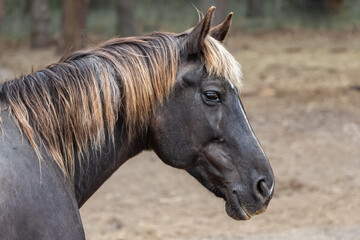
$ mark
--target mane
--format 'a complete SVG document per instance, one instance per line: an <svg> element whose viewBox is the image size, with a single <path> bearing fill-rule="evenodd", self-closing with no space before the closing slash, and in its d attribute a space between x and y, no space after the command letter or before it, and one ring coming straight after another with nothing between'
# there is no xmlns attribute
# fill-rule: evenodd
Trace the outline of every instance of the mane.
<svg viewBox="0 0 360 240"><path fill-rule="evenodd" d="M113 39L93 49L76 52L61 59L59 63L53 64L35 73L4 83L0 94L20 130L28 139L41 161L40 146L44 147L66 175L73 181L76 161L81 165L91 152L100 151L107 137L114 144L114 128L120 114L129 140L146 128L156 104L163 101L170 93L173 88L180 60L180 45L174 34L160 32L138 37ZM229 80L236 88L241 89L241 73L239 65L220 43L211 37L207 37L202 57L205 68L209 75L222 76Z"/></svg>

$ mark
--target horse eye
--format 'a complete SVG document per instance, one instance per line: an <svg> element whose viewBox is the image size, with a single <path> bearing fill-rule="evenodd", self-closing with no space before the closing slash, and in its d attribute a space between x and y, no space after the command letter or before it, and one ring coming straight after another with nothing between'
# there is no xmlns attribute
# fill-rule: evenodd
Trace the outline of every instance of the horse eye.
<svg viewBox="0 0 360 240"><path fill-rule="evenodd" d="M207 91L209 92L205 92L204 95L206 100L212 102L220 102L220 94L218 92L212 91Z"/></svg>

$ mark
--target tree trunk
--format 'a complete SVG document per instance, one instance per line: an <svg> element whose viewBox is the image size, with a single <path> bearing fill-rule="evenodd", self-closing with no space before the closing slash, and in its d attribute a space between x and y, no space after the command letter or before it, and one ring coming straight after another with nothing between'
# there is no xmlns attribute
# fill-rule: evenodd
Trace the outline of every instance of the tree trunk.
<svg viewBox="0 0 360 240"><path fill-rule="evenodd" d="M49 28L50 15L49 12L48 1L46 0L32 0L31 3L32 28L31 37L31 46L34 48L39 48L47 46L51 43L51 40Z"/></svg>
<svg viewBox="0 0 360 240"><path fill-rule="evenodd" d="M125 37L126 36L132 36L136 34L134 23L134 22L133 1L125 0L118 0L117 3L117 26L118 32L121 36Z"/></svg>
<svg viewBox="0 0 360 240"><path fill-rule="evenodd" d="M62 34L59 46L59 51L64 52L64 51L69 52L77 50L84 47L85 43L86 31L86 16L87 12L88 0L63 0L63 4L62 27Z"/></svg>
<svg viewBox="0 0 360 240"><path fill-rule="evenodd" d="M254 17L263 17L264 15L263 4L263 0L247 0L247 14L246 12L247 17L251 18Z"/></svg>
<svg viewBox="0 0 360 240"><path fill-rule="evenodd" d="M212 25L216 25L220 23L224 20L228 13L227 10L227 0L202 0L201 3L202 10L204 14L206 13L208 9L212 6L215 6L216 8Z"/></svg>
<svg viewBox="0 0 360 240"><path fill-rule="evenodd" d="M0 33L1 33L2 19L3 21L4 14L5 0L0 0Z"/></svg>

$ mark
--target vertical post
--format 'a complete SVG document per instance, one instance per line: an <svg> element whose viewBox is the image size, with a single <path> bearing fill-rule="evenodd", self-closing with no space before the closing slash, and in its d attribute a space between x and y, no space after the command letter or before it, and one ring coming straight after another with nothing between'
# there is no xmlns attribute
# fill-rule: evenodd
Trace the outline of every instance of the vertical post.
<svg viewBox="0 0 360 240"><path fill-rule="evenodd" d="M282 6L282 0L275 0L275 8L274 6L275 10L275 15L278 16L280 14Z"/></svg>
<svg viewBox="0 0 360 240"><path fill-rule="evenodd" d="M86 31L86 18L87 12L88 0L63 0L63 4L62 27L62 34L59 47L59 51L74 51L84 47L85 43Z"/></svg>
<svg viewBox="0 0 360 240"><path fill-rule="evenodd" d="M51 43L51 40L49 28L50 15L49 12L48 1L46 0L33 0L29 3L31 3L31 13L32 21L31 42L31 46L34 48L39 48L47 46Z"/></svg>
<svg viewBox="0 0 360 240"><path fill-rule="evenodd" d="M125 0L118 0L117 3L117 26L118 32L122 37L127 36L132 36L136 34L135 26L134 22L133 1Z"/></svg>

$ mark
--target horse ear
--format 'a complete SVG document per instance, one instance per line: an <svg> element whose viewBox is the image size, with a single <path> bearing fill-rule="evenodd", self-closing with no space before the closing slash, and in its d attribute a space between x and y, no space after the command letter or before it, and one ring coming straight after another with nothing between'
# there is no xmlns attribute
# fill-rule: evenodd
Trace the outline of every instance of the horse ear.
<svg viewBox="0 0 360 240"><path fill-rule="evenodd" d="M189 34L187 38L186 46L186 50L187 50L189 54L197 54L203 49L204 45L204 41L210 30L211 23L215 8L213 5L207 12L203 20L198 23Z"/></svg>
<svg viewBox="0 0 360 240"><path fill-rule="evenodd" d="M231 25L233 12L230 12L224 21L218 25L210 29L210 35L217 40L221 42L223 42L227 35Z"/></svg>

